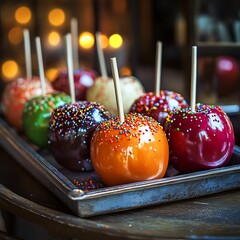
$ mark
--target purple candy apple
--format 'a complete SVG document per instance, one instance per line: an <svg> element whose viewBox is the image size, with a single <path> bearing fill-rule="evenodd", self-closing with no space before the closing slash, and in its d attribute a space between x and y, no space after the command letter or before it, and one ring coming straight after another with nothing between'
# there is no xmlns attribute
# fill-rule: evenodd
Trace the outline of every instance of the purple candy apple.
<svg viewBox="0 0 240 240"><path fill-rule="evenodd" d="M74 70L74 81L76 100L78 101L82 100L86 100L86 93L88 88L92 86L96 78L96 74L93 70L89 69L77 69L79 70ZM62 69L57 77L53 82L52 84L54 89L70 94L69 85L69 83L67 69Z"/></svg>
<svg viewBox="0 0 240 240"><path fill-rule="evenodd" d="M192 112L190 108L171 112L167 118L164 127L169 143L169 151L171 164L180 172L191 172L200 170L209 169L225 166L231 158L233 151L235 142L233 126L229 118L226 114L220 107L200 104L196 104L196 112Z"/></svg>
<svg viewBox="0 0 240 240"><path fill-rule="evenodd" d="M50 119L49 132L49 143L50 149L56 161L61 165L71 170L76 171L88 171L93 170L92 164L90 158L90 144L93 133L98 125L105 120L108 120L111 116L109 112L101 105L98 103L82 101L71 104L65 104L57 108L53 111Z"/></svg>
<svg viewBox="0 0 240 240"><path fill-rule="evenodd" d="M168 115L170 111L182 108L186 108L189 106L183 97L183 96L178 93L171 91L165 90L161 90L160 92L160 96L158 97L152 92L146 93L137 99L131 107L130 112L134 112L149 116L153 118L157 121L163 126L166 118Z"/></svg>

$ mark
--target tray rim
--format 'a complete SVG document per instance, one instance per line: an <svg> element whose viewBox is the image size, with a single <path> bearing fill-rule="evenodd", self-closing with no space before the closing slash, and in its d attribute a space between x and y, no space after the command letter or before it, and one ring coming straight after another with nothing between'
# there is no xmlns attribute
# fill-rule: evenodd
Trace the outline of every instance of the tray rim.
<svg viewBox="0 0 240 240"><path fill-rule="evenodd" d="M148 189L173 185L179 183L190 182L194 180L205 179L210 176L212 177L232 173L240 173L240 164L208 170L201 171L185 174L154 180L145 181L109 187L100 188L95 190L84 191L76 186L65 176L60 172L38 153L11 127L0 117L0 144L7 149L9 153L13 156L15 160L28 170L29 170L29 166L23 164L23 160L16 157L16 154L20 154L22 158L32 164L31 168L34 167L34 171L30 173L46 186L62 200L67 205L76 213L81 217L81 210L79 210L79 204L88 200L99 199L111 195L115 195L124 193L135 192ZM240 148L235 145L235 150L240 154ZM51 186L48 185L50 180ZM89 216L93 216L92 212ZM42 178L43 175L46 179ZM99 213L95 214L99 216ZM86 217L87 215L82 216Z"/></svg>
<svg viewBox="0 0 240 240"><path fill-rule="evenodd" d="M138 190L141 188L147 189L162 186L166 186L173 185L180 181L182 182L180 183L188 182L201 179L205 179L211 176L211 177L218 176L226 174L239 172L240 174L240 164L238 164L231 166L227 166L215 169L199 171L197 172L185 174L158 179L154 180L144 181L133 183L121 185L110 187L106 187L94 190L84 192L84 194L80 193L78 193L79 189L74 189L68 194L71 199L74 200L84 200L96 198L100 197L104 197L105 195L110 193L113 194L118 194L124 192L124 193L133 191L134 190Z"/></svg>

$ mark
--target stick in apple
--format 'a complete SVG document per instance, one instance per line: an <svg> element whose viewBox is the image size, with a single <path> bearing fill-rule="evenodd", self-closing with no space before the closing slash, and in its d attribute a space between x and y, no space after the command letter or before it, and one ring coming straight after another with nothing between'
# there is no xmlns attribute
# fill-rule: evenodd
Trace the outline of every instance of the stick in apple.
<svg viewBox="0 0 240 240"><path fill-rule="evenodd" d="M67 58L68 76L69 82L70 94L72 102L73 103L75 103L75 96L74 81L73 64L73 60L72 43L72 38L71 34L68 34L65 36L66 40L66 46Z"/></svg>
<svg viewBox="0 0 240 240"><path fill-rule="evenodd" d="M154 91L145 93L135 100L130 109L130 112L134 112L149 116L153 118L157 121L163 126L164 126L166 118L171 111L175 109L185 108L189 106L182 95L176 92L167 90L160 90L161 80L162 57L162 42L157 41L156 45L156 49L155 72L155 86Z"/></svg>
<svg viewBox="0 0 240 240"><path fill-rule="evenodd" d="M191 94L190 105L192 112L195 112L196 100L196 91L197 75L197 48L198 47L194 46L192 48L192 58L191 75Z"/></svg>
<svg viewBox="0 0 240 240"><path fill-rule="evenodd" d="M40 37L36 37L35 39L36 43L37 55L38 65L39 71L39 75L41 83L42 95L45 96L46 94L46 85L44 72L43 61L42 55L41 44Z"/></svg>
<svg viewBox="0 0 240 240"><path fill-rule="evenodd" d="M104 57L104 55L101 43L101 34L102 33L98 32L96 34L96 41L97 51L99 63L100 67L101 75L103 78L108 78L107 74L106 65Z"/></svg>
<svg viewBox="0 0 240 240"><path fill-rule="evenodd" d="M197 46L192 46L192 58L191 91L191 108L183 109L172 112L168 116L165 124L164 129L168 138L170 157L173 167L180 172L190 172L210 169L225 166L231 158L234 148L234 133L231 121L219 106L204 104L200 103L196 104L197 57Z"/></svg>
<svg viewBox="0 0 240 240"><path fill-rule="evenodd" d="M160 91L161 77L162 61L162 42L158 41L156 45L156 55L155 72L155 94L158 98L160 95Z"/></svg>
<svg viewBox="0 0 240 240"><path fill-rule="evenodd" d="M121 123L125 122L124 121L124 113L122 100L122 96L120 87L120 83L118 71L116 58L115 57L110 59L112 72L114 83L115 92L116 96L116 100L118 112L118 115Z"/></svg>
<svg viewBox="0 0 240 240"><path fill-rule="evenodd" d="M77 19L73 18L71 20L71 29L72 41L73 57L73 63L74 69L79 69L78 48L78 23Z"/></svg>
<svg viewBox="0 0 240 240"><path fill-rule="evenodd" d="M29 31L28 29L24 29L23 31L24 41L25 60L26 68L26 77L28 80L32 79L32 70L31 59L31 55L30 40Z"/></svg>
<svg viewBox="0 0 240 240"><path fill-rule="evenodd" d="M95 131L92 137L90 149L91 155L91 160L95 171L105 185L110 186L134 182L160 178L165 175L168 164L168 157L169 155L167 139L162 127L154 119L138 114L131 113L124 116L123 109L116 58L111 58L111 65L114 84L119 118L115 117L103 122ZM146 171L142 171L142 166L146 165L150 166ZM112 156L117 156L118 161L112 161ZM144 136L147 131L148 137ZM144 174L138 174L144 172Z"/></svg>

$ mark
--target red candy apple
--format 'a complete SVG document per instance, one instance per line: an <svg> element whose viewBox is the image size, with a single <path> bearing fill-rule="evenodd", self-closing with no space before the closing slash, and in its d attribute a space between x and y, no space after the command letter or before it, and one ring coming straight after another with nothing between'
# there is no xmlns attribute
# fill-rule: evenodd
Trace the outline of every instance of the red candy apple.
<svg viewBox="0 0 240 240"><path fill-rule="evenodd" d="M216 61L216 74L218 90L218 94L221 96L227 95L232 93L233 90L236 89L238 83L239 75L239 70L238 63L236 59L232 57L218 57Z"/></svg>
<svg viewBox="0 0 240 240"><path fill-rule="evenodd" d="M79 70L74 70L74 83L76 98L77 102L79 100L86 100L86 92L88 88L92 86L96 78L96 74L93 70L89 69L84 70L82 69L77 69ZM66 92L64 93L70 94L69 85L69 83L67 69L64 69L59 72L59 74L55 80L52 84L54 88L55 89L59 91Z"/></svg>
<svg viewBox="0 0 240 240"><path fill-rule="evenodd" d="M169 112L175 109L185 108L189 107L183 96L178 93L171 91L165 90L161 90L159 96L157 96L152 92L146 93L137 99L131 107L130 112L134 112L149 116L153 118L157 121L163 126L166 118L167 117Z"/></svg>
<svg viewBox="0 0 240 240"><path fill-rule="evenodd" d="M197 104L194 112L190 109L182 109L178 111L174 111L167 117L165 125L165 130L169 143L169 148L170 160L173 166L180 172L189 172L220 167L225 166L231 158L234 147L234 133L232 123L224 111L220 107L200 104Z"/></svg>
<svg viewBox="0 0 240 240"><path fill-rule="evenodd" d="M175 109L185 108L189 106L183 97L183 96L178 93L172 91L164 90L160 90L161 76L161 70L162 48L162 44L159 40L156 45L156 52L155 75L155 87L154 92L145 93L136 100L131 107L130 112L134 112L149 116L153 118L157 121L163 126L166 118L168 116L169 112Z"/></svg>

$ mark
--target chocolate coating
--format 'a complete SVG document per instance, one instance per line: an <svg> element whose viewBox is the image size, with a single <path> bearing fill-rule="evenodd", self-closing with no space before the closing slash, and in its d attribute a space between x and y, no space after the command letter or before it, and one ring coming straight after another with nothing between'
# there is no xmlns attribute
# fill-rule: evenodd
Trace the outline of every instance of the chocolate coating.
<svg viewBox="0 0 240 240"><path fill-rule="evenodd" d="M51 151L57 162L63 166L71 170L76 171L88 171L93 170L92 164L90 158L90 144L93 133L98 125L105 120L109 119L111 116L109 112L101 105L99 103L82 101L71 104L66 104L54 110L51 116L49 130L49 143Z"/></svg>
<svg viewBox="0 0 240 240"><path fill-rule="evenodd" d="M184 98L178 93L171 91L165 90L161 90L160 92L160 96L158 97L152 92L146 93L137 99L131 107L130 112L134 112L143 114L144 115L149 116L153 118L157 121L163 126L166 118L168 116L169 112L175 109L186 108L188 107L188 105Z"/></svg>
<svg viewBox="0 0 240 240"><path fill-rule="evenodd" d="M23 111L23 127L25 135L35 144L42 148L48 146L48 134L49 120L52 112L55 108L68 102L71 102L71 97L64 93L52 93L54 94L49 94L45 96L41 96L35 97L26 102Z"/></svg>

